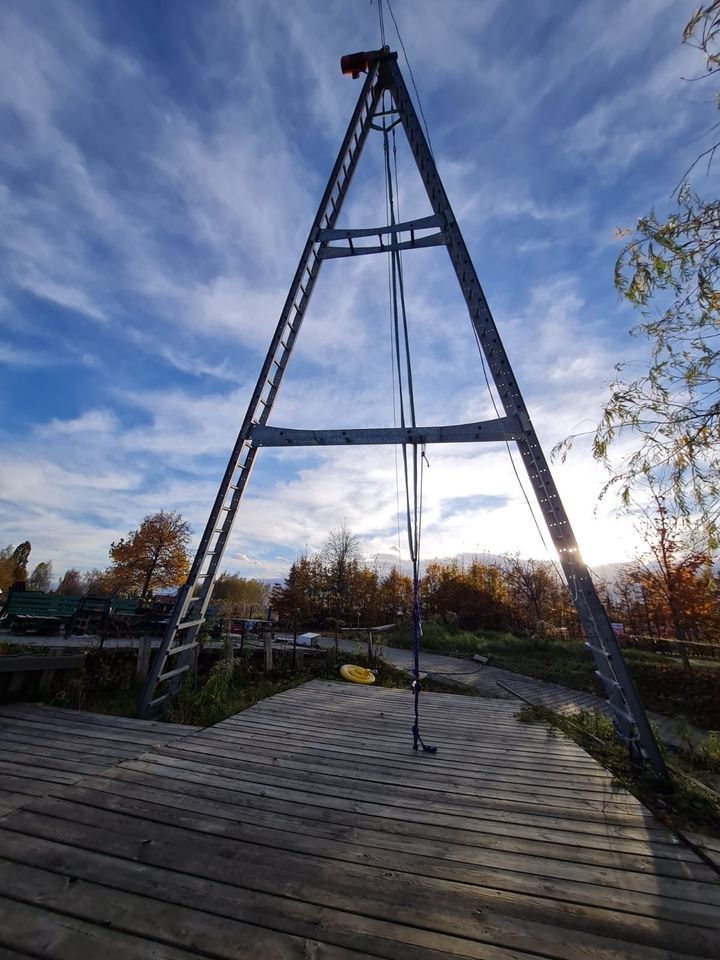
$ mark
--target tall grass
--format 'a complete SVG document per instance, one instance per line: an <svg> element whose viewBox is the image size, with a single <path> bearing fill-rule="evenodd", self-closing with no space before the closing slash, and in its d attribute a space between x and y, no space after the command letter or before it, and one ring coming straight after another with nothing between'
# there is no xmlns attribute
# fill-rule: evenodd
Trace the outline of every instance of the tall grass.
<svg viewBox="0 0 720 960"><path fill-rule="evenodd" d="M477 653L488 657L492 665L589 692L599 692L590 655L581 642L532 637L522 637L507 633L488 631L469 632L437 622L424 623L421 644L423 650L450 655L471 655ZM409 627L388 634L388 645L406 648L412 647L412 636Z"/></svg>

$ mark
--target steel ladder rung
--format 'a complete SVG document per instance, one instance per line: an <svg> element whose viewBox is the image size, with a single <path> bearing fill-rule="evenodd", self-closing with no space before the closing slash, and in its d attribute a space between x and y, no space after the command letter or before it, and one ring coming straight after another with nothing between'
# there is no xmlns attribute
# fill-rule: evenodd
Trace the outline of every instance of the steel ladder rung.
<svg viewBox="0 0 720 960"><path fill-rule="evenodd" d="M175 647L169 648L166 653L166 657L174 656L180 653L199 646L198 641L194 641L185 643Z"/></svg>
<svg viewBox="0 0 720 960"><path fill-rule="evenodd" d="M585 641L584 645L590 650L595 653L605 658L609 661L612 661L612 654L608 651L602 649L593 645L589 641Z"/></svg>
<svg viewBox="0 0 720 960"><path fill-rule="evenodd" d="M622 709L619 707L613 704L612 709L614 713L622 717L628 724L631 728L635 728L636 724L634 718Z"/></svg>
<svg viewBox="0 0 720 960"><path fill-rule="evenodd" d="M598 668L594 672L603 682L611 686L616 688L621 689L621 686L617 680L613 677L607 674L602 673Z"/></svg>
<svg viewBox="0 0 720 960"><path fill-rule="evenodd" d="M189 663L180 667L175 668L163 674L159 674L157 682L159 683L165 681L188 671L190 668Z"/></svg>
<svg viewBox="0 0 720 960"><path fill-rule="evenodd" d="M191 621L180 623L176 626L176 631L187 629L196 626L201 625L204 621L205 617L199 619Z"/></svg>

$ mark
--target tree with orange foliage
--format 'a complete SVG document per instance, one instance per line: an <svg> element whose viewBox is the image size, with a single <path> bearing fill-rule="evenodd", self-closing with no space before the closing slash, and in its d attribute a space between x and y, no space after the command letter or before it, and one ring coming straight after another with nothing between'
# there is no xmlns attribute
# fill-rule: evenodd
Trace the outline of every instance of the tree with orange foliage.
<svg viewBox="0 0 720 960"><path fill-rule="evenodd" d="M702 535L697 528L693 528L666 497L651 486L651 505L643 510L640 529L648 549L646 556L638 561L636 567L630 574L630 578L638 587L648 611L652 611L652 618L657 629L672 634L679 641L698 640L703 633L702 628L718 631L718 584L712 573L712 558L704 543L698 538ZM685 647L681 642L680 651L684 666L689 670L691 666Z"/></svg>
<svg viewBox="0 0 720 960"><path fill-rule="evenodd" d="M107 571L108 586L128 595L135 595L144 600L156 590L181 585L189 573L190 562L187 549L190 539L190 525L177 511L161 511L145 517L138 529L129 533L127 537L111 544L110 554L113 564Z"/></svg>

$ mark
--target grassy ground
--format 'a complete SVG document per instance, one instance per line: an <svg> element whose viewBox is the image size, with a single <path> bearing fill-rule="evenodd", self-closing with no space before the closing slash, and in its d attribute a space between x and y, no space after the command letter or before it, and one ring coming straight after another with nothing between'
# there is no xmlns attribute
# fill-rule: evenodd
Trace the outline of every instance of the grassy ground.
<svg viewBox="0 0 720 960"><path fill-rule="evenodd" d="M304 675L279 675L265 676L253 675L244 664L219 661L200 688L195 693L188 685L182 690L178 699L167 714L166 719L170 722L203 726L210 726L247 709L262 700L307 681L308 677Z"/></svg>
<svg viewBox="0 0 720 960"><path fill-rule="evenodd" d="M524 707L517 716L524 722L541 722L546 724L549 730L560 731L579 744L613 774L616 782L637 797L664 823L674 829L695 831L720 837L720 797L711 790L706 789L697 779L711 765L720 771L720 749L714 754L707 750L704 757L693 753L679 754L675 751L666 756L666 762L672 764L669 783L665 783L647 770L642 770L631 764L626 747L618 740L611 723L605 716L592 712L582 712L569 718L542 706Z"/></svg>
<svg viewBox="0 0 720 960"><path fill-rule="evenodd" d="M169 722L209 726L246 709L261 700L318 676L326 676L328 669L325 658L309 663L308 668L300 672L293 670L290 658L279 658L272 673L264 674L262 652L235 659L231 664L214 654L201 657L198 690L193 690L189 682L184 685L177 700L166 717ZM136 654L121 651L88 654L85 673L73 687L59 692L53 698L53 704L94 712L125 716L134 716L141 691L134 674Z"/></svg>
<svg viewBox="0 0 720 960"><path fill-rule="evenodd" d="M492 665L541 679L563 684L574 689L602 695L602 686L594 674L594 666L588 650L579 642L515 636L507 633L461 631L441 624L430 623L423 626L423 650L465 656L479 653L488 657ZM695 661L691 673L686 672L679 660L652 653L629 649L624 651L625 658L644 704L649 709L707 729L720 730L720 670L717 665ZM389 646L411 647L411 637L409 629L396 631L386 636Z"/></svg>

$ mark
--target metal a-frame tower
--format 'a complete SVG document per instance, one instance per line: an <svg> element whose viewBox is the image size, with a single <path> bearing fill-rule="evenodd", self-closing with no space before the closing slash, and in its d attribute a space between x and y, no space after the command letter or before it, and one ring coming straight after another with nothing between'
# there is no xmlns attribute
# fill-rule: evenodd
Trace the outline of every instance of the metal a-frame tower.
<svg viewBox="0 0 720 960"><path fill-rule="evenodd" d="M442 442L515 441L560 560L586 641L606 690L616 730L637 760L650 764L656 773L666 777L665 766L609 620L583 560L476 273L397 62L397 55L387 49L342 57L343 73L367 75L315 218L187 580L181 591L151 670L137 711L140 717L160 716L177 691L181 676L191 670L198 648L197 636L210 600L214 581L259 447L371 444L421 444ZM299 430L268 426L268 420L324 260L442 245L446 246L505 415L489 421L447 426L333 430ZM343 230L335 227L368 134L380 114L403 127L433 211L430 217L385 226ZM380 109L384 92L390 96L391 110Z"/></svg>

